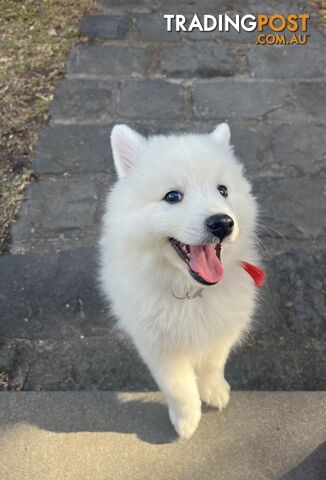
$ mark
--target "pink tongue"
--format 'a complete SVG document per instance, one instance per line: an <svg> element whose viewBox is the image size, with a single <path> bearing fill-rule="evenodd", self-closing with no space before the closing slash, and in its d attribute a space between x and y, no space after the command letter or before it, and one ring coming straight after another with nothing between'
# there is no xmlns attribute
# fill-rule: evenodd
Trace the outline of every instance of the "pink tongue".
<svg viewBox="0 0 326 480"><path fill-rule="evenodd" d="M220 281L223 277L224 270L222 265L216 254L215 247L214 243L209 245L199 246L190 246L190 266L192 270L200 275L206 282L211 283L216 283Z"/></svg>

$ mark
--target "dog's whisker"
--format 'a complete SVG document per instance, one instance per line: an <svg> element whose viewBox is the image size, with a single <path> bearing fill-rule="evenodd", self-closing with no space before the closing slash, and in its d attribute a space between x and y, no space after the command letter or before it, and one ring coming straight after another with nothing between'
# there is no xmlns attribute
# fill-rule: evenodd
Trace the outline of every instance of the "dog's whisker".
<svg viewBox="0 0 326 480"><path fill-rule="evenodd" d="M283 233L274 228L261 223L257 222L257 227L263 229L264 229L268 232L276 233L280 237L285 241L286 241L286 238Z"/></svg>

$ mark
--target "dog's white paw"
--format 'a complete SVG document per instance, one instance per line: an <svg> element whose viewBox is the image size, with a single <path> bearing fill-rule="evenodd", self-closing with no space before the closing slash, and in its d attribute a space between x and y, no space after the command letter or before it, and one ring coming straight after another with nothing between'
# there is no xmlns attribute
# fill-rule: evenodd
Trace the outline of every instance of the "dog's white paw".
<svg viewBox="0 0 326 480"><path fill-rule="evenodd" d="M200 406L196 407L188 407L183 409L181 414L173 409L174 408L169 407L169 414L171 422L179 436L184 439L189 439L193 435L197 428L200 421L201 415L201 410Z"/></svg>
<svg viewBox="0 0 326 480"><path fill-rule="evenodd" d="M229 401L230 395L230 386L228 382L223 378L214 378L214 379L204 383L200 382L199 388L200 396L201 400L210 406L218 408L220 411L225 408Z"/></svg>

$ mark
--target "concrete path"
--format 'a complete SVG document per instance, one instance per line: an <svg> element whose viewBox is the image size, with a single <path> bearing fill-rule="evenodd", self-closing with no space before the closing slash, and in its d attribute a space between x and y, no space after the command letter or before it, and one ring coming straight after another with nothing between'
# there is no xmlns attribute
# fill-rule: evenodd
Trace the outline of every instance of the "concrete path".
<svg viewBox="0 0 326 480"><path fill-rule="evenodd" d="M186 130L210 131L219 121L230 121L235 150L243 160L261 203L261 236L267 273L267 282L253 335L230 359L227 374L233 386L243 389L326 389L325 360L325 220L325 109L326 97L325 38L318 28L316 13L303 2L263 1L268 12L309 11L313 17L309 25L310 43L304 47L257 47L254 34L230 34L166 33L162 19L162 12L201 13L224 12L231 7L239 13L259 13L262 2L253 0L214 0L177 2L102 0L98 14L84 19L81 28L90 41L73 49L68 59L66 76L59 87L52 103L50 124L41 134L33 165L40 178L30 186L19 217L13 228L11 253L0 258L0 370L8 371L11 389L40 390L134 390L155 388L152 379L130 345L113 327L96 287L96 245L104 195L114 176L108 138L112 124L125 122L146 133Z"/></svg>
<svg viewBox="0 0 326 480"><path fill-rule="evenodd" d="M1 478L8 480L87 480L91 479L102 480L194 480L324 480L326 468L326 425L325 411L326 393L288 392L271 393L237 392L232 395L230 405L221 414L214 410L204 411L200 427L189 441L178 441L168 419L167 410L159 394L99 392L24 392L19 394L9 393L0 395L0 452Z"/></svg>

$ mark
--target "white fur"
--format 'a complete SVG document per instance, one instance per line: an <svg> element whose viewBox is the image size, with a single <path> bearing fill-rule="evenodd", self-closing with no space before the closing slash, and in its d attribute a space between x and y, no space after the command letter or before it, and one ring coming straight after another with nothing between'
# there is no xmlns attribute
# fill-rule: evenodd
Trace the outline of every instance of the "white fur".
<svg viewBox="0 0 326 480"><path fill-rule="evenodd" d="M224 378L224 367L230 351L247 329L255 306L255 288L252 278L238 265L241 260L256 264L258 260L255 245L256 204L248 182L243 175L242 167L235 157L229 144L230 132L228 125L222 123L210 134L155 136L146 139L123 124L114 127L111 137L115 166L119 177L108 198L101 242L101 284L122 329L129 334L167 400L171 422L181 437L189 438L198 426L201 414L201 401L221 409L228 404L230 387ZM225 271L223 280L218 285L203 287L202 297L179 300L173 294L182 297L189 290L194 293L200 286L189 274L187 268L170 245L167 238L174 237L183 243L197 245L203 243L205 232L204 220L214 213L227 213L236 221L233 233L224 240L222 247L222 261ZM171 205L161 199L170 190L181 190L185 196L179 204ZM227 186L229 194L226 199L216 190L219 183Z"/></svg>

